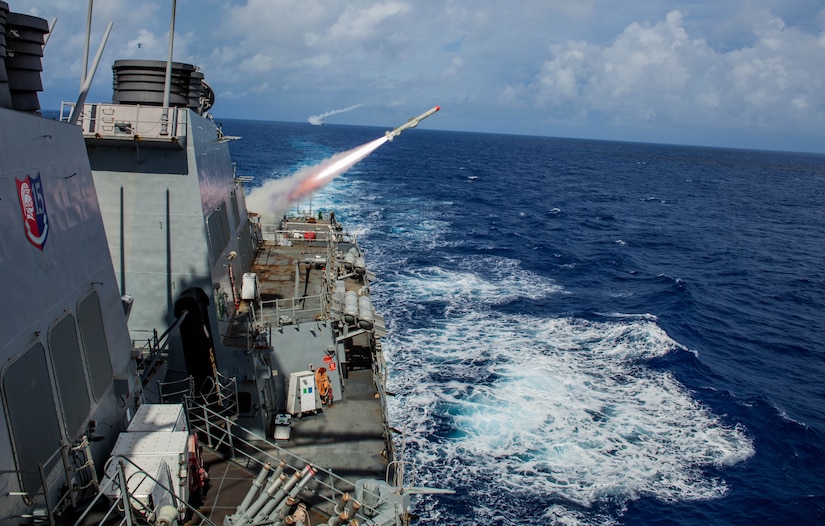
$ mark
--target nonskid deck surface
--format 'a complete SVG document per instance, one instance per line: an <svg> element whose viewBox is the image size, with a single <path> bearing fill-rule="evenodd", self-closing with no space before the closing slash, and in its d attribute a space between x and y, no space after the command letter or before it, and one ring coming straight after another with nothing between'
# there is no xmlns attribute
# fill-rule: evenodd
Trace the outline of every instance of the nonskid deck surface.
<svg viewBox="0 0 825 526"><path fill-rule="evenodd" d="M371 370L363 370L350 373L347 399L327 407L320 413L293 420L290 439L276 441L277 445L321 468L353 482L363 478L384 480L387 463L385 456L380 402L374 395ZM259 466L255 463L242 460L239 454L234 461L219 453L204 447L204 466L209 474L210 486L204 501L198 511L214 524L223 524L224 517L234 513L246 494L259 470ZM313 482L298 497L306 503L318 502L313 493ZM340 490L352 492L353 488L338 484ZM198 524L202 522L199 517L194 517L188 524ZM328 515L330 506L321 506L323 513ZM276 448L268 448L272 455L277 456ZM258 443L259 448L266 449L266 445Z"/></svg>
<svg viewBox="0 0 825 526"><path fill-rule="evenodd" d="M278 302L282 306L294 307L299 310L307 312L316 305L312 299L323 293L326 261L328 256L326 242L318 240L291 239L289 235L279 239L265 238L256 252L250 271L256 275L259 298L257 302L239 301L239 308L224 338L224 343L233 346L244 346L248 320L252 310ZM317 221L312 225L317 228L328 229L328 222ZM292 313L286 312L286 323L293 323ZM319 317L317 313L306 315L310 318ZM240 281L242 277L238 276L238 288L242 289Z"/></svg>
<svg viewBox="0 0 825 526"><path fill-rule="evenodd" d="M279 245L274 241L267 239L259 250L252 267L252 271L258 275L260 295L263 301L296 297L317 295L321 293L323 282L322 275L323 269L308 265L304 262L319 260L326 256L325 246L322 242L297 240L291 245ZM298 276L296 291L296 272ZM298 262L301 266L296 269Z"/></svg>
<svg viewBox="0 0 825 526"><path fill-rule="evenodd" d="M341 398L318 412L292 418L288 440L276 440L271 430L266 439L289 453L352 483L360 479L385 480L388 461L387 443L382 404L371 365L354 362L347 372ZM329 312L316 313L311 298L320 296L328 285L324 281L328 258L333 257L324 241L289 235L278 239L265 239L256 254L250 271L257 275L260 298L264 305L275 300L295 301L299 323L293 318L293 314L283 314L284 324L273 319L270 331L272 346L280 352L295 357L295 363L289 363L290 358L280 357L282 367L299 366L299 371L309 365L299 357L312 351L326 348L334 338ZM253 462L234 461L205 448L204 460L210 479L211 486L199 511L213 523L223 524L224 517L234 513L248 491L260 467ZM225 343L238 347L245 345L248 321L253 315L253 310L260 316L260 304L243 301L224 339ZM332 509L327 503L320 502L313 493L314 483L310 482L299 496L317 513L316 505L327 515ZM362 286L354 279L346 279L346 290L355 290ZM316 221L311 227L329 231L328 221ZM337 481L336 489L353 492L354 487ZM356 337L350 342L351 346L364 342L362 337ZM190 524L199 524L197 516ZM289 371L279 371L286 377Z"/></svg>
<svg viewBox="0 0 825 526"><path fill-rule="evenodd" d="M354 481L361 478L371 478L384 479L387 463L380 402L376 396L372 380L372 370L350 371L345 400L324 408L321 413L293 420L291 440L279 444L298 456L308 459L344 478Z"/></svg>

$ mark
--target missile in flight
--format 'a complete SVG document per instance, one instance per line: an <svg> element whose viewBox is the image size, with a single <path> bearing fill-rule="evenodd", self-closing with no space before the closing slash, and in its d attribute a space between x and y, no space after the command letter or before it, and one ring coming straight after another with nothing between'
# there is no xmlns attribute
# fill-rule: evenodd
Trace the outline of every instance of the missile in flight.
<svg viewBox="0 0 825 526"><path fill-rule="evenodd" d="M432 115L440 110L440 106L436 106L418 116L410 119L404 124L394 129L394 130L385 132L385 136L388 141L392 141L394 137L400 135L402 131L415 127L424 119Z"/></svg>

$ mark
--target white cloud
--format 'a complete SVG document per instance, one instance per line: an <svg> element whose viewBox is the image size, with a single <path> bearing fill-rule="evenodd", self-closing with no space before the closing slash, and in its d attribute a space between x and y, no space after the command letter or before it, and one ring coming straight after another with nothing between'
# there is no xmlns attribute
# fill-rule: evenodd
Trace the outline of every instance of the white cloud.
<svg viewBox="0 0 825 526"><path fill-rule="evenodd" d="M754 0L746 4L676 0L664 7L656 0L627 0L619 12L609 0L522 0L505 4L492 0L447 0L439 3L403 0L178 0L175 60L198 64L219 95L214 111L224 115L300 121L320 108L345 106L356 100L370 101L369 106L347 116L356 123L385 125L439 102L444 110L428 127L634 139L632 128L678 132L683 127L752 131L762 126L825 138L821 125L825 103L825 7L785 0ZM93 51L109 18L116 23L91 95L105 100L112 92L108 66L117 58L165 59L170 7L168 0L97 0L92 43ZM12 0L12 7L61 19L46 52L44 80L51 100L71 99L77 91L86 12L68 0Z"/></svg>
<svg viewBox="0 0 825 526"><path fill-rule="evenodd" d="M359 9L350 4L346 6L344 10L333 25L329 29L327 33L329 39L338 44L344 44L355 40L359 41L368 40L379 34L384 35L388 32L380 27L389 18L409 12L412 7L408 4L397 1L382 2Z"/></svg>
<svg viewBox="0 0 825 526"><path fill-rule="evenodd" d="M269 93L273 90L268 82L263 82L265 83L259 84L260 85L250 87L250 92L255 93Z"/></svg>
<svg viewBox="0 0 825 526"><path fill-rule="evenodd" d="M239 62L237 66L240 72L253 74L258 73L266 73L272 70L277 63L277 58L264 52L259 52Z"/></svg>
<svg viewBox="0 0 825 526"><path fill-rule="evenodd" d="M150 52L154 54L160 53L160 57L165 50L168 43L168 34L165 40L160 38L149 30L145 29L140 29L135 37L127 42L125 52L127 57L135 56L141 49L144 52Z"/></svg>
<svg viewBox="0 0 825 526"><path fill-rule="evenodd" d="M685 15L673 10L661 21L654 24L632 23L607 47L572 41L551 46L549 56L532 80L521 86L506 86L503 91L509 99L516 93L538 107L552 112L585 115L606 114L619 121L653 121L666 126L677 126L686 122L727 127L733 125L750 126L770 122L773 127L784 121L788 129L801 125L813 127L816 120L821 121L825 104L825 54L820 38L788 27L776 18L761 19L755 29L753 45L727 52L716 52L704 39L690 37L684 26ZM817 107L815 116L809 112Z"/></svg>
<svg viewBox="0 0 825 526"><path fill-rule="evenodd" d="M448 67L443 70L441 76L444 77L454 77L458 75L462 69L464 65L464 59L460 57L454 57L450 63Z"/></svg>

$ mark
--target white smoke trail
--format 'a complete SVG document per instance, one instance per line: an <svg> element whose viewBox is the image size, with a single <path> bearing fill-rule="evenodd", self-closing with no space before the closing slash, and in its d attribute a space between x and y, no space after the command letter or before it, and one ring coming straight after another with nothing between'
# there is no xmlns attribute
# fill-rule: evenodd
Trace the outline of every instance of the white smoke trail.
<svg viewBox="0 0 825 526"><path fill-rule="evenodd" d="M387 141L387 137L380 137L375 140L345 152L338 153L327 159L315 165L302 168L295 173L285 178L266 181L262 186L254 189L250 192L246 200L248 209L261 215L265 222L275 221L288 211L291 204L317 191L341 174L366 157L376 149Z"/></svg>
<svg viewBox="0 0 825 526"><path fill-rule="evenodd" d="M363 106L363 104L357 104L341 109L337 109L326 112L316 116L310 116L308 119L309 122L314 125L320 125L324 124L323 119L329 116L337 114L351 111L359 107Z"/></svg>

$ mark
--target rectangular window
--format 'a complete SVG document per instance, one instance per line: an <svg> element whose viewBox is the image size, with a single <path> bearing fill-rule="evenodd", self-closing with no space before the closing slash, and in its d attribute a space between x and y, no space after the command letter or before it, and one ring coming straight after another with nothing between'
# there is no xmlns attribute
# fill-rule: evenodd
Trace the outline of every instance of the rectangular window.
<svg viewBox="0 0 825 526"><path fill-rule="evenodd" d="M18 359L8 365L2 376L2 390L18 469L22 471L21 481L24 490L31 496L40 489L40 479L37 469L39 464L45 464L48 458L58 450L61 436L46 359L45 350L42 344L37 343L31 347ZM50 464L44 466L47 474L61 457L57 454Z"/></svg>
<svg viewBox="0 0 825 526"><path fill-rule="evenodd" d="M230 229L227 210L226 209L226 203L222 202L220 206L207 217L207 228L210 244L212 259L213 264L217 261L230 240Z"/></svg>
<svg viewBox="0 0 825 526"><path fill-rule="evenodd" d="M102 316L98 293L93 292L81 300L78 306L78 320L87 366L91 380L92 394L95 400L100 400L111 383L113 375L108 346Z"/></svg>
<svg viewBox="0 0 825 526"><path fill-rule="evenodd" d="M238 207L238 201L236 193L236 190L232 190L230 196L230 202L232 207L234 223L235 228L237 229L240 222L240 211Z"/></svg>
<svg viewBox="0 0 825 526"><path fill-rule="evenodd" d="M73 440L77 435L82 425L89 414L90 402L83 365L80 347L78 340L75 321L73 316L67 315L53 326L49 334L49 347L58 390L58 396L68 437Z"/></svg>

